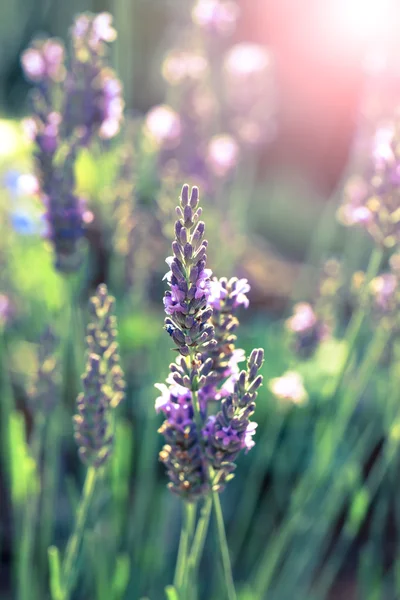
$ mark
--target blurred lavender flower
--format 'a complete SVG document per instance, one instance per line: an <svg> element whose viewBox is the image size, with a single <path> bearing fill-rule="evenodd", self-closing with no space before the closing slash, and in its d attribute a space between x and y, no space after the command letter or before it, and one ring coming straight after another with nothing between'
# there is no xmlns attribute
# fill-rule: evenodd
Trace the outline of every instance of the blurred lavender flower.
<svg viewBox="0 0 400 600"><path fill-rule="evenodd" d="M188 84L204 79L208 69L208 65L206 57L200 53L193 51L181 49L174 49L165 56L162 66L162 74L164 78L169 84L174 86Z"/></svg>
<svg viewBox="0 0 400 600"><path fill-rule="evenodd" d="M9 321L13 311L12 306L10 299L6 294L0 293L0 328L4 327Z"/></svg>
<svg viewBox="0 0 400 600"><path fill-rule="evenodd" d="M269 382L268 386L271 392L274 396L285 404L289 403L298 405L302 405L306 403L308 399L308 395L304 387L302 375L294 371L288 371L280 377L271 379Z"/></svg>
<svg viewBox="0 0 400 600"><path fill-rule="evenodd" d="M167 105L159 105L154 107L147 113L144 124L145 131L155 143L158 148L163 149L176 147L180 140L182 131L181 121L179 116L172 108Z"/></svg>
<svg viewBox="0 0 400 600"><path fill-rule="evenodd" d="M367 230L377 244L391 248L398 244L400 240L400 162L399 127L397 122L392 122L378 128L373 139L369 163L363 175L351 177L345 187L343 203L338 212L338 218L345 226L352 226L356 225Z"/></svg>
<svg viewBox="0 0 400 600"><path fill-rule="evenodd" d="M302 302L295 305L293 310L293 314L286 322L286 328L291 333L293 342L293 349L295 353L304 358L310 357L315 351L323 339L327 337L328 331L326 324L317 316L313 308L309 303Z"/></svg>
<svg viewBox="0 0 400 600"><path fill-rule="evenodd" d="M204 239L205 224L199 220L201 210L198 206L198 188L193 188L190 195L186 184L181 191L180 205L177 209L178 219L175 224L175 239L172 245L174 255L167 260L171 270L165 275L171 289L164 294L164 305L166 313L165 328L174 341L181 356L171 365L167 385L157 385L162 394L156 401L156 410L163 412L166 418L160 430L167 442L160 454L160 459L166 466L170 481L170 489L190 502L214 489L222 490L233 468L232 462L241 448L251 448L256 425L249 422L249 418L254 411L256 392L263 379L257 374L263 359L263 350L252 351L247 370L239 374L238 363L244 359L244 352L235 349L237 319L234 313L241 306L248 306L247 292L251 289L246 280L230 279L210 280L211 272L206 266L207 243ZM225 397L222 412L215 417L208 416L209 401L218 401ZM218 431L223 431L225 436L222 443ZM224 450L222 457L221 442Z"/></svg>
<svg viewBox="0 0 400 600"><path fill-rule="evenodd" d="M77 407L78 413L74 418L75 437L79 447L79 455L86 464L96 467L103 465L112 453L113 441L112 412L124 397L124 375L119 363L118 347L115 340L117 331L116 318L113 313L115 300L108 293L107 287L103 284L97 288L95 296L91 298L90 305L91 320L88 326L86 339L88 352L86 371L83 377L83 385L84 391L77 397Z"/></svg>
<svg viewBox="0 0 400 600"><path fill-rule="evenodd" d="M44 88L48 88L49 81L60 82L64 79L66 71L64 62L65 60L65 49L62 42L54 37L46 40L36 40L29 49L25 50L21 56L21 62L25 75L33 82L39 84Z"/></svg>
<svg viewBox="0 0 400 600"><path fill-rule="evenodd" d="M207 148L206 161L210 169L216 177L223 178L232 173L239 161L239 146L233 137L227 134L214 136L210 141Z"/></svg>
<svg viewBox="0 0 400 600"><path fill-rule="evenodd" d="M44 415L49 416L56 404L59 396L58 392L61 380L60 365L57 355L57 351L59 347L59 340L50 328L47 328L40 337L38 351L38 368L34 382L29 391L29 400L33 413L38 412Z"/></svg>
<svg viewBox="0 0 400 600"><path fill-rule="evenodd" d="M64 273L68 273L77 269L81 262L79 243L83 235L83 208L81 202L74 193L74 164L79 143L79 139L70 140L66 155L63 159L57 159L57 155L62 145L63 141L60 136L60 127L62 123L62 118L61 114L53 110L52 87L52 80L45 75L39 81L33 96L33 116L30 126L30 133L35 146L34 154L40 187L40 194L47 210L46 215L48 226L47 235L53 244L56 256L55 265L57 269Z"/></svg>
<svg viewBox="0 0 400 600"><path fill-rule="evenodd" d="M122 96L122 85L115 73L107 63L107 43L116 40L116 32L112 25L112 16L108 13L101 13L97 15L85 13L77 17L71 31L73 50L71 66L66 79L65 86L66 92L64 110L64 119L67 135L71 134L77 127L83 128L83 139L86 144L92 139L93 135L98 134L100 138L108 139L113 137L119 132L123 116L124 103Z"/></svg>
<svg viewBox="0 0 400 600"><path fill-rule="evenodd" d="M192 10L192 20L196 25L208 33L224 36L231 34L235 29L239 14L239 8L237 4L230 0L197 0Z"/></svg>
<svg viewBox="0 0 400 600"><path fill-rule="evenodd" d="M276 127L275 122L276 103L272 56L268 50L262 46L252 43L239 43L229 49L224 60L224 79L226 99L230 116L231 129L244 145L255 146L268 141L274 136Z"/></svg>
<svg viewBox="0 0 400 600"><path fill-rule="evenodd" d="M114 72L108 67L106 56L106 43L113 41L117 35L111 24L112 18L107 12L96 15L86 13L77 17L71 31L73 46L72 56L69 65L65 65L65 53L63 45L56 39L34 42L31 47L22 54L21 61L26 77L36 85L32 96L33 118L26 125L35 147L34 153L40 187L40 194L47 209L48 236L54 246L56 256L55 267L64 274L77 270L82 261L81 240L84 234L85 212L82 199L78 198L75 192L75 162L80 148L88 144L95 134L104 139L114 137L119 130L123 114L122 87Z"/></svg>

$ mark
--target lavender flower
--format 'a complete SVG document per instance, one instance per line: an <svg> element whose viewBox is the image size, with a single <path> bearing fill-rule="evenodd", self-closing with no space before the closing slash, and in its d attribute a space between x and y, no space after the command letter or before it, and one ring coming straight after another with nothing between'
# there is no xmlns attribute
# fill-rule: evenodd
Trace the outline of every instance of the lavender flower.
<svg viewBox="0 0 400 600"><path fill-rule="evenodd" d="M81 263L80 242L84 232L83 225L83 210L82 203L74 192L75 183L74 178L74 165L79 144L79 137L69 141L69 147L61 160L58 155L62 148L63 142L60 135L60 129L62 122L62 117L60 113L54 110L53 87L54 80L49 74L49 69L45 69L37 83L32 99L33 103L33 117L30 132L35 146L34 155L40 187L40 194L47 209L46 218L48 225L48 238L52 241L56 255L55 264L56 268L65 274L77 269ZM23 65L29 63L25 53L23 57ZM56 41L48 40L52 45L56 45Z"/></svg>
<svg viewBox="0 0 400 600"><path fill-rule="evenodd" d="M82 380L84 389L77 399L77 407L78 413L74 418L75 438L78 444L80 457L86 464L96 467L103 465L111 454L113 443L112 412L124 396L124 377L119 362L118 347L115 340L117 331L116 319L113 313L115 301L113 297L108 295L107 287L103 284L98 287L95 296L90 299L90 311L92 319L88 326L86 339L88 352L88 358L85 373Z"/></svg>
<svg viewBox="0 0 400 600"><path fill-rule="evenodd" d="M170 107L167 105L160 105L152 108L147 114L144 125L146 134L153 140L157 147L161 149L174 147L179 143L181 135L181 123L179 115Z"/></svg>
<svg viewBox="0 0 400 600"><path fill-rule="evenodd" d="M296 304L293 310L293 314L286 322L286 327L291 334L292 338L294 352L304 358L308 358L313 355L323 339L326 338L328 332L326 324L319 318L310 303L301 302Z"/></svg>
<svg viewBox="0 0 400 600"><path fill-rule="evenodd" d="M369 163L363 175L350 178L344 190L344 201L338 212L338 218L345 226L358 226L366 229L377 244L389 248L393 247L400 242L400 230L399 226L400 216L400 158L398 137L399 133L398 123L393 122L378 128L373 141Z"/></svg>
<svg viewBox="0 0 400 600"><path fill-rule="evenodd" d="M231 34L234 30L236 26L239 14L239 8L236 3L229 0L198 0L192 10L192 20L196 25L208 33L224 36Z"/></svg>
<svg viewBox="0 0 400 600"><path fill-rule="evenodd" d="M235 385L233 394L222 400L221 409L216 416L209 417L203 430L203 434L205 441L205 452L213 471L212 489L216 491L222 491L226 482L233 477L232 473L236 467L235 461L241 449L250 450L255 444L253 437L257 424L249 420L254 413L257 391L262 383L262 376L257 373L262 365L264 357L264 350L258 349L252 352L248 361L247 370L241 372Z"/></svg>
<svg viewBox="0 0 400 600"><path fill-rule="evenodd" d="M164 302L165 311L169 316L165 321L165 328L171 336L182 356L193 355L201 350L205 350L213 343L214 329L208 322L213 312L207 304L211 284L210 280L211 270L206 268L206 253L208 242L204 240L205 224L200 219L202 208L198 208L199 200L198 188L193 187L189 197L189 188L186 184L182 189L180 203L177 209L178 219L175 224L175 240L172 245L173 255L166 260L171 270L165 275L171 289L165 293Z"/></svg>
<svg viewBox="0 0 400 600"><path fill-rule="evenodd" d="M247 308L249 304L247 296L250 287L246 279L231 278L230 280L212 278L211 283L211 290L208 301L213 310L211 321L214 327L216 344L205 355L213 360L212 371L213 371L212 384L201 389L200 400L202 404L210 400L218 400L234 391L234 387L239 375L239 363L245 360L244 350L235 348L236 338L235 332L240 324L235 313L242 306Z"/></svg>
<svg viewBox="0 0 400 600"><path fill-rule="evenodd" d="M272 75L272 57L269 51L262 46L251 43L240 43L230 48L224 59L224 80L228 109L230 115L231 128L242 143L247 146L255 146L270 140L275 133L275 115L276 107L275 88Z"/></svg>
<svg viewBox="0 0 400 600"><path fill-rule="evenodd" d="M188 500L193 501L205 494L209 491L207 467L203 459L201 445L195 423L191 392L183 387L175 384L168 386L158 386L163 395L156 401L156 408L165 414L166 419L159 430L167 442L160 453L160 461L165 464L170 481L167 487L174 493Z"/></svg>
<svg viewBox="0 0 400 600"><path fill-rule="evenodd" d="M112 25L112 16L108 13L102 13L95 15L85 12L76 19L71 31L73 46L73 53L70 71L66 79L65 85L66 91L64 113L65 128L68 136L77 126L84 129L83 138L87 144L96 133L105 140L114 137L118 132L122 123L124 105L122 97L122 85L115 73L108 65L106 60L107 50L107 43L116 40L116 32Z"/></svg>
<svg viewBox="0 0 400 600"><path fill-rule="evenodd" d="M238 163L239 159L239 146L232 136L226 134L215 136L209 142L207 150L206 160L211 170L217 177L222 178L226 177L234 170Z"/></svg>
<svg viewBox="0 0 400 600"><path fill-rule="evenodd" d="M58 82L62 81L65 76L65 66L64 62L65 56L65 50L61 41L55 38L51 38L46 40L36 40L31 47L22 53L21 60L23 69L27 77L34 83L39 83L45 87L47 87L49 81Z"/></svg>
<svg viewBox="0 0 400 600"><path fill-rule="evenodd" d="M274 396L284 403L289 403L298 405L302 405L306 403L308 399L308 395L304 387L302 375L294 371L288 371L280 377L271 379L268 386Z"/></svg>
<svg viewBox="0 0 400 600"><path fill-rule="evenodd" d="M34 42L32 46L22 54L21 61L26 77L35 84L33 96L33 117L30 124L30 135L35 146L34 153L42 200L47 208L48 237L52 241L56 256L55 267L65 274L77 270L82 261L81 240L84 234L85 211L82 200L76 195L74 171L78 151L92 140L94 135L107 139L115 136L119 130L123 114L122 87L114 72L109 68L106 59L106 43L115 40L116 33L111 24L111 15L104 13L93 15L87 13L77 18L72 29L73 50L70 64L66 66L64 46L56 39Z"/></svg>
<svg viewBox="0 0 400 600"><path fill-rule="evenodd" d="M170 480L169 489L190 502L214 489L222 490L234 467L232 462L241 448L251 448L256 425L248 420L254 411L256 391L263 381L258 372L263 360L263 350L253 351L248 363L248 370L239 374L238 364L244 357L243 351L235 350L237 319L234 313L241 306L248 306L247 292L251 289L246 280L230 279L210 280L211 273L206 267L206 253L207 243L204 239L205 224L199 220L198 190L194 187L189 197L189 189L186 184L182 190L175 231L175 239L172 246L174 255L167 260L171 270L166 275L170 288L165 294L164 305L166 313L165 328L174 341L181 356L171 365L167 385L158 385L162 395L156 400L156 410L163 413L166 419L160 429L167 442L160 454L160 459L166 466ZM210 401L219 401L223 398L221 410L217 417L208 415ZM224 441L220 440L221 430L225 436ZM222 443L223 451L218 447Z"/></svg>

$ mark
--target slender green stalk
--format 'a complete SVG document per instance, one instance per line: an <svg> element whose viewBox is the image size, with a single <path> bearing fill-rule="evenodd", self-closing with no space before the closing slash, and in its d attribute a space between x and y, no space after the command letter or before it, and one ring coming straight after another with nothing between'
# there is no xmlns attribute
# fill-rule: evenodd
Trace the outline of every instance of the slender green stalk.
<svg viewBox="0 0 400 600"><path fill-rule="evenodd" d="M328 394L333 397L336 396L342 384L349 365L349 360L354 350L362 327L368 312L368 302L369 284L378 272L383 259L383 250L379 246L375 246L372 252L360 296L358 306L351 319L346 331L345 338L347 345L345 356L342 365L341 369Z"/></svg>
<svg viewBox="0 0 400 600"><path fill-rule="evenodd" d="M34 554L35 538L40 495L40 464L42 449L42 444L45 422L44 415L40 412L34 424L33 436L31 450L31 455L36 473L37 481L32 480L33 486L29 491L24 508L22 525L21 540L19 551L18 578L17 583L18 587L17 596L18 600L30 600L32 597L32 587L35 581L34 563L33 558Z"/></svg>
<svg viewBox="0 0 400 600"><path fill-rule="evenodd" d="M235 564L242 546L256 507L257 503L263 484L263 475L268 469L285 422L285 414L283 411L275 422L272 433L270 428L264 427L262 436L257 442L257 446L260 450L255 455L249 468L249 472L243 485L243 489L247 491L241 495L237 509L237 514L241 516L234 521L232 535L232 549L233 563Z"/></svg>
<svg viewBox="0 0 400 600"><path fill-rule="evenodd" d="M192 540L196 511L196 505L192 503L186 502L184 504L184 515L181 532L178 554L174 579L174 586L177 590L179 595L182 599L186 597L186 590L189 583L188 578L189 570L188 566L189 548Z"/></svg>
<svg viewBox="0 0 400 600"><path fill-rule="evenodd" d="M351 522L352 515L350 511L343 528L344 537L338 540L336 544L332 555L315 591L317 598L325 598L344 560L354 538L362 524L364 519L361 520L356 531L354 531ZM393 459L397 454L397 447L386 442L383 451L383 456L374 465L364 485L365 489L368 490L368 496L370 505L378 492L389 467ZM367 512L365 510L365 517Z"/></svg>
<svg viewBox="0 0 400 600"><path fill-rule="evenodd" d="M291 514L281 528L278 536L274 542L272 548L268 547L260 562L255 581L255 591L261 598L268 588L274 574L275 569L281 558L291 534L295 531L297 521L296 517L301 499L314 487L322 484L327 473L323 468L320 473L316 473L314 463L303 477L292 494L294 500ZM364 359L359 368L359 373L354 386L351 386L345 395L339 410L340 417L335 428L335 439L341 440L346 433L351 416L359 398L367 385L374 371L376 365L384 349L389 334L387 330L382 331L378 329L373 338ZM327 428L319 441L320 447L324 447L326 436L331 435L331 429ZM315 455L319 456L318 446Z"/></svg>
<svg viewBox="0 0 400 600"><path fill-rule="evenodd" d="M204 502L197 525L189 557L189 566L192 579L195 580L196 578L199 565L203 552L209 525L212 507L212 497L207 497Z"/></svg>
<svg viewBox="0 0 400 600"><path fill-rule="evenodd" d="M225 529L222 511L218 492L213 492L213 504L217 525L217 529L222 560L225 580L227 596L228 600L236 600L237 598L232 573L230 558Z"/></svg>
<svg viewBox="0 0 400 600"><path fill-rule="evenodd" d="M74 530L68 541L62 568L63 600L69 600L74 581L75 570L83 537L87 519L88 513L92 500L98 475L98 470L94 467L89 467L87 471L86 477L79 505L77 509Z"/></svg>
<svg viewBox="0 0 400 600"><path fill-rule="evenodd" d="M44 454L43 487L45 492L42 496L41 519L40 532L41 530L41 559L45 560L48 548L51 544L55 520L55 512L59 474L59 460L61 444L61 434L62 412L61 407L57 407L51 417L47 426L44 442L45 447Z"/></svg>

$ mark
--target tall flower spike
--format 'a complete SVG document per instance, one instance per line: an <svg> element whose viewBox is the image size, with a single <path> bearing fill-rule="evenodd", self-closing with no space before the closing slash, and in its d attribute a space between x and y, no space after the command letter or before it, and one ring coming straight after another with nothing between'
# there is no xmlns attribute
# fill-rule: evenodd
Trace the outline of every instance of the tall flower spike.
<svg viewBox="0 0 400 600"><path fill-rule="evenodd" d="M58 88L65 75L64 56L64 48L56 39L50 39L45 42L35 42L32 47L24 52L21 60L26 75L35 85L32 96L32 116L29 127L29 134L34 144L34 155L42 200L47 209L46 218L48 225L47 236L52 242L56 256L55 266L61 273L68 273L77 270L81 264L80 241L84 234L83 221L83 204L74 191L75 185L74 168L77 152L82 138L78 135L73 135L66 139L63 129L63 116L56 100Z"/></svg>
<svg viewBox="0 0 400 600"><path fill-rule="evenodd" d="M55 255L55 268L64 274L76 271L81 265L83 257L80 244L84 234L84 224L83 220L84 202L74 193L75 181L74 167L80 139L75 139L72 143L62 164L53 164L50 172L43 182L44 202L47 207L46 219L48 224L47 236L53 244Z"/></svg>
<svg viewBox="0 0 400 600"><path fill-rule="evenodd" d="M235 333L239 325L236 314L241 306L248 308L249 302L246 294L251 290L247 280L234 277L230 279L224 278L218 279L214 277L211 281L210 295L208 301L213 310L211 321L215 331L215 346L209 349L204 359L211 358L213 362L212 366L213 376L212 384L202 391L201 400L219 400L233 391L233 387L239 374L238 364L245 359L244 350L234 348L237 338ZM222 385L221 389L217 391L217 386Z"/></svg>
<svg viewBox="0 0 400 600"><path fill-rule="evenodd" d="M172 338L182 356L188 356L197 352L206 350L210 345L215 344L214 337L214 328L209 322L213 310L208 306L207 301L210 291L210 280L211 270L206 268L206 254L208 242L204 239L205 223L199 220L201 213L199 206L199 193L197 187L193 187L189 196L189 185L184 185L181 193L180 204L177 208L177 214L178 218L175 224L175 239L172 245L173 255L166 260L171 270L165 276L171 289L165 293L164 300L165 312L169 315L165 320L165 328Z"/></svg>
<svg viewBox="0 0 400 600"><path fill-rule="evenodd" d="M252 351L248 361L247 370L242 371L234 387L234 392L222 401L221 409L216 416L210 416L203 431L203 436L206 440L205 445L206 454L214 473L212 486L215 491L222 491L226 482L230 480L236 467L235 460L242 449L249 450L254 446L253 436L257 426L256 422L251 422L250 418L254 414L256 397L263 378L258 372L262 365L264 358L264 353L262 349L257 349Z"/></svg>
<svg viewBox="0 0 400 600"><path fill-rule="evenodd" d="M86 342L88 350L88 358L85 373L83 377L83 392L77 397L77 407L78 413L74 418L75 438L78 444L80 457L86 464L96 467L103 465L111 454L113 443L112 418L112 412L122 399L124 395L123 373L119 363L118 347L115 340L117 331L116 319L113 313L115 301L113 297L108 295L107 287L103 284L98 287L95 295L90 301L91 321L88 326Z"/></svg>
<svg viewBox="0 0 400 600"><path fill-rule="evenodd" d="M263 380L257 373L263 361L263 350L254 350L248 362L248 369L239 373L238 364L242 359L242 352L235 349L237 319L234 314L241 305L248 306L247 292L251 289L246 279L210 279L211 272L205 267L207 243L204 239L204 223L199 221L198 190L194 187L190 196L188 186L183 186L178 212L178 219L175 225L174 255L167 260L171 270L166 275L170 288L164 296L165 311L168 315L164 326L175 342L180 355L170 366L170 375L166 385L157 385L162 394L156 401L156 410L164 413L165 420L159 431L165 436L166 444L160 454L160 460L165 464L170 479L169 488L188 501L193 501L214 489L220 491L235 467L233 462L241 448L250 449L255 443L251 440L257 426L249 420L254 411L257 390ZM217 416L208 416L209 399L218 400L227 395Z"/></svg>

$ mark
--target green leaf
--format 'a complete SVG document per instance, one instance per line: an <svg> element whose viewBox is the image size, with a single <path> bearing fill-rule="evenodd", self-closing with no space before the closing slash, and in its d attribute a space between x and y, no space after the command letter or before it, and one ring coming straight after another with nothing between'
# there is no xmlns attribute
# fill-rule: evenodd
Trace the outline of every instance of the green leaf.
<svg viewBox="0 0 400 600"><path fill-rule="evenodd" d="M362 522L364 519L370 503L370 498L368 490L364 487L361 487L356 493L351 504L348 522L346 528L347 532L351 535L356 535Z"/></svg>
<svg viewBox="0 0 400 600"><path fill-rule="evenodd" d="M165 589L165 592L168 600L179 600L179 596L177 591L175 587L171 586L167 586Z"/></svg>
<svg viewBox="0 0 400 600"><path fill-rule="evenodd" d="M126 554L121 554L117 557L115 570L112 585L113 596L114 600L119 600L117 599L123 598L129 582L130 574L130 557Z"/></svg>

